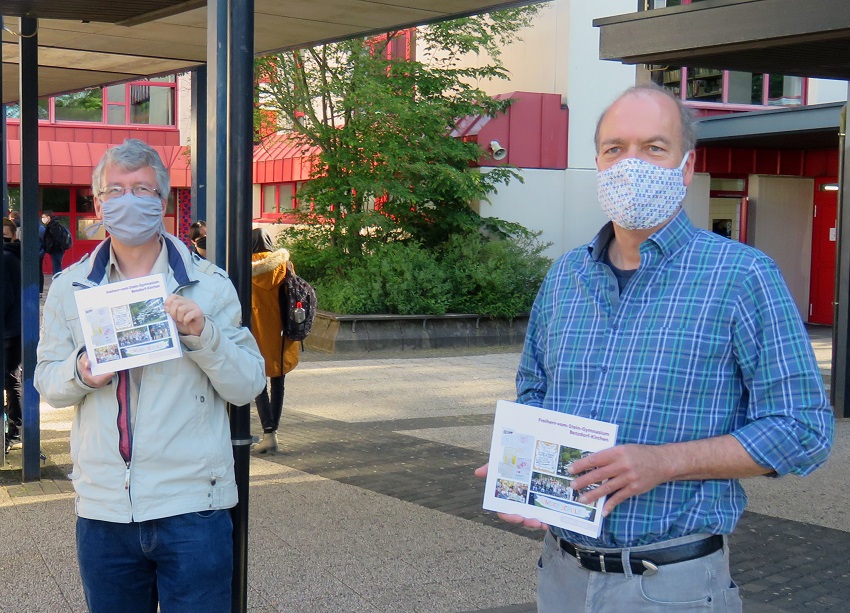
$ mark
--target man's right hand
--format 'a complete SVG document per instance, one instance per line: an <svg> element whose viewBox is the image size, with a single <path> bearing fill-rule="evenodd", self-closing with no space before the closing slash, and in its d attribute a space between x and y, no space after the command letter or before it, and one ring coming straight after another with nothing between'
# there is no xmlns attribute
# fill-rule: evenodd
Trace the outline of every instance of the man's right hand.
<svg viewBox="0 0 850 613"><path fill-rule="evenodd" d="M531 529L546 530L550 527L536 519L526 518L520 515L513 514L497 513L497 515L502 521L513 524L522 525L527 528ZM489 464L485 464L474 471L474 476L481 478L486 479L488 472L488 468Z"/></svg>
<svg viewBox="0 0 850 613"><path fill-rule="evenodd" d="M99 375L93 375L91 371L91 364L86 351L84 351L78 356L77 363L77 369L80 375L81 380L88 386L94 388L100 388L110 383L115 373L106 373Z"/></svg>

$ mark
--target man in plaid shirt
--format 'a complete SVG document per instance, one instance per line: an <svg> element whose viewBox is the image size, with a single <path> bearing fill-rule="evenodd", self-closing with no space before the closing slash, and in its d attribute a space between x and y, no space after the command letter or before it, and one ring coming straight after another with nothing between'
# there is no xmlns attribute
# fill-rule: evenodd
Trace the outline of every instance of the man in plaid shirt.
<svg viewBox="0 0 850 613"><path fill-rule="evenodd" d="M562 255L549 272L533 305L517 380L517 402L618 424L618 445L572 463L573 490L602 484L585 492L579 502L590 504L606 495L601 533L598 539L554 527L548 528L538 574L539 611L671 611L693 606L712 611L741 611L741 601L730 575L726 535L732 532L747 503L739 478L763 475L808 474L826 461L832 443L833 415L805 328L792 298L773 260L755 249L694 227L680 205L694 173L695 132L690 114L678 99L656 86L629 89L600 116L596 135L599 202L611 220L590 243ZM541 522L514 515L500 515L505 521L546 529Z"/></svg>

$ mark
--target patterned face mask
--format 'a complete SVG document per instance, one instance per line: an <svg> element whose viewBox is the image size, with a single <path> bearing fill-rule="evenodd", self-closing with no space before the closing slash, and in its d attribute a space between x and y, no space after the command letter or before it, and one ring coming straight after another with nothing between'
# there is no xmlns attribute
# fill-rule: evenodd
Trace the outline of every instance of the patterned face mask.
<svg viewBox="0 0 850 613"><path fill-rule="evenodd" d="M603 211L613 223L625 229L635 230L652 228L662 223L672 216L685 197L686 187L683 182L683 169L690 152L687 152L677 169L658 166L636 158L626 158L606 170L597 172L598 198Z"/></svg>

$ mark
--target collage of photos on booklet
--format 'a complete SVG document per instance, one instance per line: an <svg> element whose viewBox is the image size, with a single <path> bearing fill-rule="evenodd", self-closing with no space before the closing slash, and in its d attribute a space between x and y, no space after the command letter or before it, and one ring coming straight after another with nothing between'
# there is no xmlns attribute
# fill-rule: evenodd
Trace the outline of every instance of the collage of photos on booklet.
<svg viewBox="0 0 850 613"><path fill-rule="evenodd" d="M591 452L536 439L532 436L505 430L503 434L504 453L496 482L495 497L551 510L590 522L596 521L597 503L587 505L579 502L580 496L599 485L595 484L581 489L574 489L571 482L580 475L572 475L569 470L572 463L590 454Z"/></svg>
<svg viewBox="0 0 850 613"><path fill-rule="evenodd" d="M86 312L86 316L91 326L96 358L98 363L102 363L161 350L173 346L163 299L154 298L130 304L94 309Z"/></svg>

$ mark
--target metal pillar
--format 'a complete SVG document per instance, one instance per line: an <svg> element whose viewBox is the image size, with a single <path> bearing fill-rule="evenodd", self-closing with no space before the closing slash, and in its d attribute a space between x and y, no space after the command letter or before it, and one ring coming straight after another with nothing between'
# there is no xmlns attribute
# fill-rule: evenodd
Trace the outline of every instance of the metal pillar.
<svg viewBox="0 0 850 613"><path fill-rule="evenodd" d="M5 113L5 106L2 102L3 98L3 91L2 78L0 78L0 206L2 206L3 217L7 216L8 204L8 197L6 177L6 146L7 139ZM5 265L2 261L6 256L0 252L0 286L5 292L12 291L19 291L19 288L8 288L5 276ZM0 440L3 444L5 449L5 403L0 406ZM0 317L0 338L5 339L5 317ZM0 355L0 370L5 374L5 349ZM0 466L5 466L5 452L0 459ZM3 16L0 14L0 34L3 30ZM0 51L3 46L0 42Z"/></svg>
<svg viewBox="0 0 850 613"><path fill-rule="evenodd" d="M190 146L192 175L191 188L191 218L193 222L199 220L206 220L207 214L207 66L200 66L193 70L191 81L191 141Z"/></svg>
<svg viewBox="0 0 850 613"><path fill-rule="evenodd" d="M229 149L227 227L228 232L227 269L241 302L243 325L251 325L251 265L252 176L253 144L252 140L253 110L254 0L231 0L229 14L229 70L226 90L229 96L227 133ZM234 536L234 566L232 612L247 612L247 563L249 495L250 405L230 406L230 422L233 444L239 503L233 510Z"/></svg>
<svg viewBox="0 0 850 613"><path fill-rule="evenodd" d="M228 179L227 154L227 129L228 79L227 75L229 48L228 42L229 8L229 0L207 0L207 85L206 89L207 103L206 107L207 117L207 167L206 183L208 187L206 203L207 209L207 258L222 268L226 267L227 221L226 203L228 195L227 183Z"/></svg>
<svg viewBox="0 0 850 613"><path fill-rule="evenodd" d="M20 93L21 176L22 252L22 354L23 374L22 378L23 396L23 450L22 481L40 480L40 441L39 396L34 387L33 382L39 333L39 290L38 275L42 273L38 266L38 226L40 222L38 192L38 19L21 17L20 22L20 58L19 71Z"/></svg>
<svg viewBox="0 0 850 613"><path fill-rule="evenodd" d="M850 362L848 362L848 344L850 344L850 326L848 320L850 313L850 194L848 190L847 179L850 174L850 158L846 135L848 106L844 105L841 115L839 138L839 192L837 218L836 239L837 258L836 265L834 311L831 399L836 417L850 417Z"/></svg>

